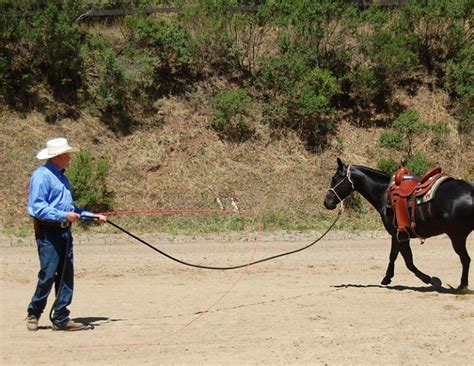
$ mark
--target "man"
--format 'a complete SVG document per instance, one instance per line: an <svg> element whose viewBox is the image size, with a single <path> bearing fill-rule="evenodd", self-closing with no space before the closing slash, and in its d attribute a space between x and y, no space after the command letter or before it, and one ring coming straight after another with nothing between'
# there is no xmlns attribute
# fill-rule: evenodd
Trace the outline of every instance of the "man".
<svg viewBox="0 0 474 366"><path fill-rule="evenodd" d="M64 172L69 165L72 153L79 150L70 146L65 138L57 138L47 141L47 147L37 153L37 160L48 160L44 165L37 168L33 173L30 180L28 203L28 213L33 218L40 265L36 290L28 307L27 329L33 331L38 330L38 321L46 306L47 299L54 283L55 286L56 298L52 320L52 330L72 331L86 329L86 325L74 321L69 318L70 311L66 308L72 303L74 274L73 269L73 240L71 232L71 224L89 215L101 223L105 223L108 219L103 215L95 215L74 205L70 184Z"/></svg>

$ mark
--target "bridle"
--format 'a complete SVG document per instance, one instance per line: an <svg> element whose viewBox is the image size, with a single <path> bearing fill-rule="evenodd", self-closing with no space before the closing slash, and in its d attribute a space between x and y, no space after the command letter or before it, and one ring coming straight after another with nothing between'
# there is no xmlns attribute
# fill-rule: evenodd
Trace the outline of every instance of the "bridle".
<svg viewBox="0 0 474 366"><path fill-rule="evenodd" d="M342 199L336 191L335 189L347 179L351 185L353 191L354 189L355 191L354 183L351 177L351 172L350 167L351 169L351 165L350 164L347 168L346 176L339 182L333 187L328 190L328 191L333 193L337 198L341 204L343 203L344 199Z"/></svg>

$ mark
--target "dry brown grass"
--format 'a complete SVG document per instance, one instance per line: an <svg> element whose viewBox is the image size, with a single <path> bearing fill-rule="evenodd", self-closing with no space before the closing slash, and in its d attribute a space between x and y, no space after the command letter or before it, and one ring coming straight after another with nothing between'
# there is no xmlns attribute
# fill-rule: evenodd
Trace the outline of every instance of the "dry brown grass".
<svg viewBox="0 0 474 366"><path fill-rule="evenodd" d="M379 128L358 128L346 121L341 121L339 135L331 148L319 155L309 153L295 134L290 133L280 140L272 140L266 125L258 124L258 138L242 144L223 143L208 126L210 121L205 103L206 95L200 95L199 103L173 98L163 100L159 113L148 120L144 127L126 136L116 136L95 118L83 114L78 120L63 119L54 124L46 123L43 115L34 112L24 115L5 110L1 117L1 149L2 173L0 198L4 204L0 216L0 230L18 232L29 226L25 208L29 175L38 163L34 157L47 139L66 135L73 145L90 149L96 158L103 157L110 161L109 189L115 193L115 210L171 209L231 209L231 199L243 210L264 214L277 225L308 227L328 214L321 205L335 166L335 157L340 156L348 162L376 167L377 159L386 157L389 152L378 147ZM455 128L455 122L446 110L447 96L440 92L433 93L422 87L414 98L401 92L397 95L398 102L419 112L421 117L431 122L446 121L451 127L451 133L445 146L434 149L423 141L423 149L450 174L472 180L474 172L473 148L459 151L460 143ZM366 206L365 213L356 222L364 227L381 227L372 210Z"/></svg>

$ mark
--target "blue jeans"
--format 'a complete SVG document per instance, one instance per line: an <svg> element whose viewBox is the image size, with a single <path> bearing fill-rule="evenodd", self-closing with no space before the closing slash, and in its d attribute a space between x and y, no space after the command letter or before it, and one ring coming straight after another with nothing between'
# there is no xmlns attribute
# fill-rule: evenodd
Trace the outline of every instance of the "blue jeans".
<svg viewBox="0 0 474 366"><path fill-rule="evenodd" d="M36 234L36 240L40 264L40 270L38 274L38 280L35 292L28 307L28 315L35 315L39 318L46 307L47 299L52 289L55 284L56 302L54 306L53 323L57 325L63 325L68 321L70 312L67 308L72 302L74 280L73 257L73 240L70 227L66 228L46 227ZM59 288L61 281L63 275L61 288Z"/></svg>

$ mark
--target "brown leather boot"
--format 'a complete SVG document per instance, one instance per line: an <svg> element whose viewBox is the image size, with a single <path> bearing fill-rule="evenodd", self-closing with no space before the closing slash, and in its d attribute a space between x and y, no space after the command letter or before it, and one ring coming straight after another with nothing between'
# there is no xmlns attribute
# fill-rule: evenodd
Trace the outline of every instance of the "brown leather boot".
<svg viewBox="0 0 474 366"><path fill-rule="evenodd" d="M77 322L72 321L74 320L70 320L63 325L59 325L53 324L52 329L54 331L75 331L89 329L87 328L89 327L84 324Z"/></svg>
<svg viewBox="0 0 474 366"><path fill-rule="evenodd" d="M38 329L38 324L39 318L35 315L29 315L31 314L27 315L26 320L27 329L30 331L37 331Z"/></svg>

